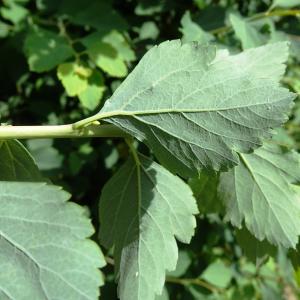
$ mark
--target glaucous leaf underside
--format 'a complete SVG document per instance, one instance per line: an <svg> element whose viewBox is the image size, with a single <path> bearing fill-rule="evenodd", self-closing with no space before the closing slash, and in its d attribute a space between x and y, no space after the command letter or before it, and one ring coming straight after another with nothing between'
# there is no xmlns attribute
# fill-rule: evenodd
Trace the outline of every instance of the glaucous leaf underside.
<svg viewBox="0 0 300 300"><path fill-rule="evenodd" d="M154 152L159 161L170 170L185 177L197 175L201 169L225 170L239 163L238 152L247 152L261 145L261 139L270 135L270 129L278 126L286 120L286 115L295 96L286 89L279 86L279 81L285 70L285 65L288 55L288 46L285 42L273 44L247 50L237 55L231 55L225 50L216 51L213 45L201 45L196 42L183 44L178 40L165 42L149 50L137 66L114 93L98 114L99 118L116 125L147 144Z"/></svg>

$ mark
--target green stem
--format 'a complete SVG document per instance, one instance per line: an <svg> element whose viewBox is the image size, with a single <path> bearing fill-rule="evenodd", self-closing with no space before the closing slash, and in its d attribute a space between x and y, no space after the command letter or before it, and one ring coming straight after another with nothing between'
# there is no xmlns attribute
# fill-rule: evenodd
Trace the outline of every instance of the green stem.
<svg viewBox="0 0 300 300"><path fill-rule="evenodd" d="M100 118L101 120L101 114L99 113L96 114L91 116L87 118L81 120L73 124L73 128L75 129L79 129L85 127L87 125L99 120Z"/></svg>
<svg viewBox="0 0 300 300"><path fill-rule="evenodd" d="M275 17L295 16L298 17L300 16L300 10L277 10L273 11L268 11L260 13L248 18L245 19L250 22L251 22L259 20L264 18ZM232 29L232 25L226 25L228 26L224 26L211 30L210 33L213 34L222 34L230 32Z"/></svg>
<svg viewBox="0 0 300 300"><path fill-rule="evenodd" d="M224 291L224 290L208 283L198 278L183 278L167 277L166 280L168 282L183 285L197 285L205 288L214 293L216 292L219 293L223 293Z"/></svg>
<svg viewBox="0 0 300 300"><path fill-rule="evenodd" d="M0 126L0 139L23 139L46 138L78 138L101 137L123 137L127 138L129 135L120 129L113 125L98 125L92 124L80 129L75 129L72 123L68 125L57 125L35 126L10 126L6 125Z"/></svg>

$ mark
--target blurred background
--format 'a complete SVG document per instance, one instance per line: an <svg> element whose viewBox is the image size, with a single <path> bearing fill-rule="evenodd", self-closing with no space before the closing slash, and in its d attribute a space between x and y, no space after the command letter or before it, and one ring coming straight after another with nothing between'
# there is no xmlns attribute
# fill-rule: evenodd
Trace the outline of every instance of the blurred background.
<svg viewBox="0 0 300 300"><path fill-rule="evenodd" d="M281 83L300 94L300 0L176 0L0 0L0 122L15 125L65 124L74 122L97 112L150 47L168 39L180 39L184 42L195 41L214 44L219 48L227 48L231 53L273 42L285 40L290 42L290 55L287 71ZM157 298L161 300L174 299L236 299L291 300L300 299L300 278L299 257L294 253L275 249L267 243L259 242L245 230L237 231L223 221L223 206L216 201L215 178L204 174L199 178L188 181L197 199L200 212L197 231L190 245L180 245L179 261L176 270L168 274L163 295ZM102 187L128 156L127 146L122 139L97 139L28 140L24 142L45 175L54 183L62 186L73 195L72 200L84 206L91 217L98 233L98 202ZM296 99L288 124L276 131L275 142L298 151L300 147L300 101ZM102 299L117 299L111 255L109 251L105 252L108 264L103 270L106 282L102 290ZM146 147L140 145L138 150L148 154ZM94 238L97 242L97 233Z"/></svg>

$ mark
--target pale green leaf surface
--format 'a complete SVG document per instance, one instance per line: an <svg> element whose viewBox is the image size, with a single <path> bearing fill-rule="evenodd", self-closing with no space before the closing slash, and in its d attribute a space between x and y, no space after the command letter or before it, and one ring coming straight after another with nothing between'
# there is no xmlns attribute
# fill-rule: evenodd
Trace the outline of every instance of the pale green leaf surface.
<svg viewBox="0 0 300 300"><path fill-rule="evenodd" d="M81 40L83 44L87 49L87 53L97 66L110 75L116 77L123 77L127 75L127 67L125 63L125 59L129 61L134 59L134 55L128 44L125 41L122 35L115 31L113 31L105 36L101 32L97 32L90 35Z"/></svg>
<svg viewBox="0 0 300 300"><path fill-rule="evenodd" d="M124 61L118 54L114 48L110 45L101 41L94 44L87 51L92 60L94 61L97 66L110 75L116 77L123 77L127 75L127 67Z"/></svg>
<svg viewBox="0 0 300 300"><path fill-rule="evenodd" d="M191 264L192 263L192 259L187 251L180 250L178 254L178 258L176 268L175 270L167 273L168 276L177 277L183 276L184 275Z"/></svg>
<svg viewBox="0 0 300 300"><path fill-rule="evenodd" d="M300 6L300 0L274 0L272 6L273 7L278 7L289 8L297 6Z"/></svg>
<svg viewBox="0 0 300 300"><path fill-rule="evenodd" d="M235 33L238 39L241 41L243 49L246 49L260 46L264 44L265 43L265 39L263 35L250 23L243 19L243 18L236 14L230 14L229 18L232 25Z"/></svg>
<svg viewBox="0 0 300 300"><path fill-rule="evenodd" d="M179 40L165 42L147 52L138 65L119 87L111 98L107 100L98 117L116 125L147 144L154 152L162 164L172 171L187 177L197 176L201 169L210 168L217 170L222 170L239 163L239 159L236 151L247 152L261 145L261 138L265 137L270 135L270 128L276 127L287 119L286 114L295 96L286 89L278 86L278 81L284 72L288 53L287 43L272 44L248 50L238 55L230 55L225 51L216 51L214 46L189 43L182 45Z"/></svg>
<svg viewBox="0 0 300 300"><path fill-rule="evenodd" d="M0 8L0 12L3 18L10 21L14 24L17 24L24 20L28 15L28 13L29 11L24 7L15 3L16 2L11 1L9 2L7 1L6 3L2 4L2 7ZM7 6L4 5L6 4Z"/></svg>
<svg viewBox="0 0 300 300"><path fill-rule="evenodd" d="M130 62L131 61L135 60L135 52L133 51L128 43L122 34L115 30L114 30L109 33L103 36L102 41L105 43L112 45L117 51L120 57L126 61Z"/></svg>
<svg viewBox="0 0 300 300"><path fill-rule="evenodd" d="M93 300L98 299L99 287L103 283L101 272L97 269L105 264L104 258L96 244L86 238L92 235L94 230L90 222L84 215L84 209L76 204L67 202L69 195L56 186L52 186L41 183L25 183L0 181L0 263L3 271L0 275L1 288L0 293L0 299L26 300L31 299L49 299L79 300L88 299Z"/></svg>
<svg viewBox="0 0 300 300"><path fill-rule="evenodd" d="M30 33L26 36L24 48L27 58L29 66L31 71L39 72L43 72L48 71L52 69L69 58L74 54L73 50L65 38L53 32L47 30L41 29L35 29Z"/></svg>
<svg viewBox="0 0 300 300"><path fill-rule="evenodd" d="M104 187L100 201L100 240L108 248L114 246L114 254L116 271L119 281L119 295L122 300L151 300L162 292L165 279L165 272L175 269L178 255L178 251L175 238L185 243L189 242L193 234L196 223L194 215L197 211L197 207L191 191L187 185L179 178L173 175L161 166L143 156L139 156L141 163L139 168L133 160L129 159Z"/></svg>
<svg viewBox="0 0 300 300"><path fill-rule="evenodd" d="M27 146L30 152L34 158L40 170L46 171L54 169L61 167L63 161L63 157L55 147L53 147L53 140L51 139L33 139L27 141Z"/></svg>
<svg viewBox="0 0 300 300"><path fill-rule="evenodd" d="M212 41L214 38L214 36L206 32L196 23L192 21L191 16L189 11L187 11L183 16L181 20L181 26L180 31L181 31L183 35L182 40L184 43L193 41L197 41L201 43L206 43Z"/></svg>
<svg viewBox="0 0 300 300"><path fill-rule="evenodd" d="M221 174L220 178L219 193L224 201L226 208L226 217L234 226L241 227L243 221L250 232L259 240L267 239L271 243L278 246L293 247L297 244L300 231L300 203L296 191L292 188L292 184L300 181L300 172L299 155L294 152L286 152L278 146L267 142L264 146L258 149L253 154L241 154L241 163L236 167L225 173Z"/></svg>
<svg viewBox="0 0 300 300"><path fill-rule="evenodd" d="M106 88L104 84L104 80L103 77L100 72L96 71L94 71L92 75L88 78L87 85L86 89L79 93L78 97L83 106L89 109L90 110L94 110L100 103L104 92Z"/></svg>
<svg viewBox="0 0 300 300"><path fill-rule="evenodd" d="M10 28L9 25L5 23L0 21L0 38L2 38L6 37L9 33Z"/></svg>
<svg viewBox="0 0 300 300"><path fill-rule="evenodd" d="M205 279L208 282L212 284L222 288L226 288L230 282L232 278L232 272L229 266L227 266L224 262L220 260L216 260L216 261L209 265L204 271L201 275L201 278Z"/></svg>
<svg viewBox="0 0 300 300"><path fill-rule="evenodd" d="M169 300L170 298L168 292L168 290L164 287L161 295L157 295L155 298L155 300Z"/></svg>
<svg viewBox="0 0 300 300"><path fill-rule="evenodd" d="M153 40L157 39L157 38L159 34L159 29L156 24L155 22L151 21L147 21L146 23L145 21L139 29L139 38L140 40L153 39Z"/></svg>
<svg viewBox="0 0 300 300"><path fill-rule="evenodd" d="M0 140L0 181L43 181L43 178L40 173L37 166L29 152L25 148L21 143L15 140L8 140L6 141Z"/></svg>
<svg viewBox="0 0 300 300"><path fill-rule="evenodd" d="M68 96L75 96L86 90L88 86L88 79L77 72L76 71L76 70L79 66L75 63L65 63L58 66L57 73L58 78L60 79L67 92Z"/></svg>

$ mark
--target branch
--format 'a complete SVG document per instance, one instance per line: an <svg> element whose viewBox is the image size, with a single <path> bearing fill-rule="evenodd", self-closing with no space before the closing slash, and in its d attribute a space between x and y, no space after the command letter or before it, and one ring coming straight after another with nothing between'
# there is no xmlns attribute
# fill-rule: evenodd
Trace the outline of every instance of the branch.
<svg viewBox="0 0 300 300"><path fill-rule="evenodd" d="M259 20L264 18L277 17L282 17L291 16L300 17L300 10L295 10L282 10L268 11L261 13L256 14L253 16L245 19L248 21L251 22ZM231 32L233 28L232 29L232 25L227 25L208 31L212 34L223 34Z"/></svg>
<svg viewBox="0 0 300 300"><path fill-rule="evenodd" d="M219 293L223 293L224 291L224 290L216 286L209 284L209 283L198 278L181 278L169 277L169 276L166 278L166 282L178 284L183 285L197 285L205 288L214 293L216 292Z"/></svg>
<svg viewBox="0 0 300 300"><path fill-rule="evenodd" d="M91 124L85 127L78 129L74 128L73 123L68 125L57 125L35 126L16 126L4 125L0 126L0 139L24 139L47 138L79 138L102 137L120 137L125 138L129 137L129 135L117 127L113 125L101 125Z"/></svg>

